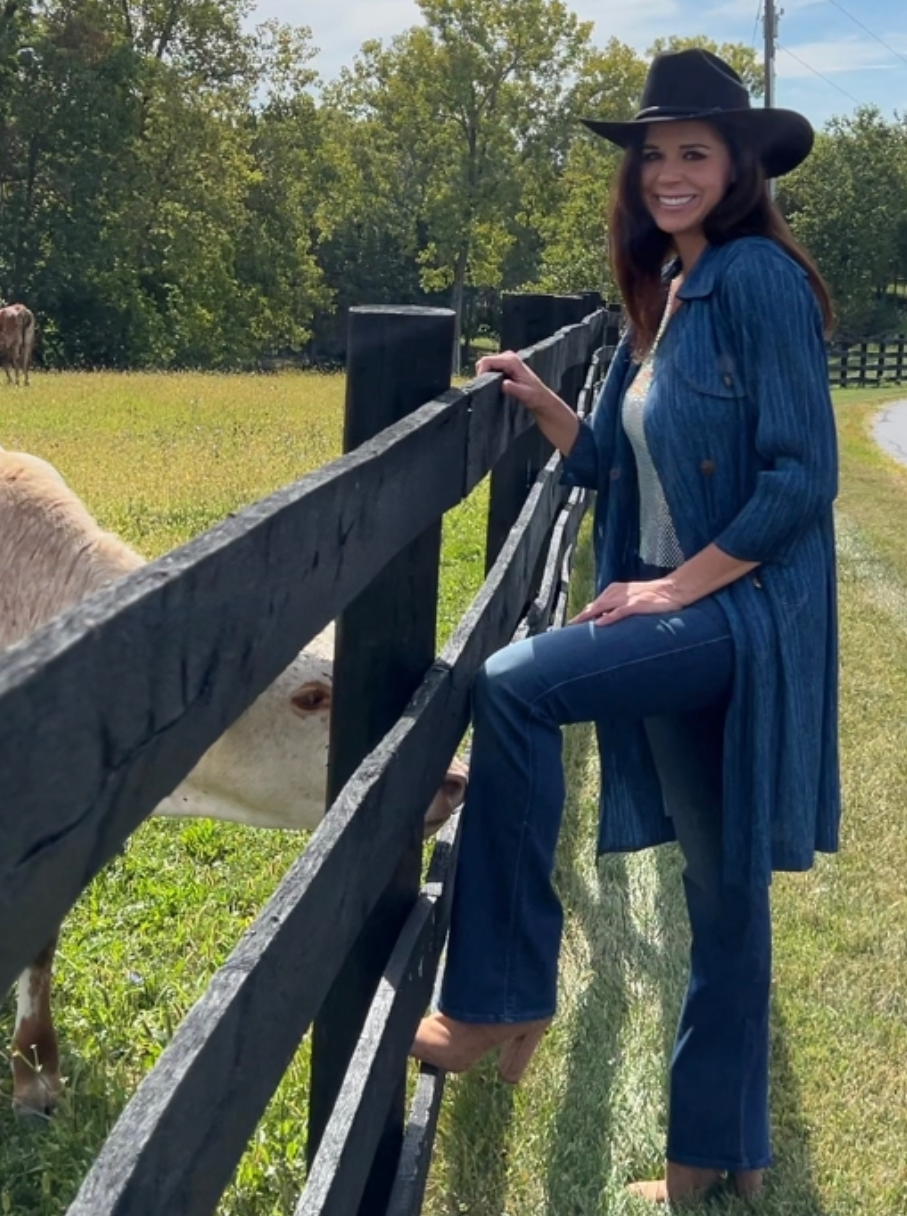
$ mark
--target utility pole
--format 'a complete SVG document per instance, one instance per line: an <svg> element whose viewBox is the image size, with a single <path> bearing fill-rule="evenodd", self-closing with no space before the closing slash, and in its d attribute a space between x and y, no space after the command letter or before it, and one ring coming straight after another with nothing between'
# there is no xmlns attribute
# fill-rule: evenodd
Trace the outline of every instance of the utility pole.
<svg viewBox="0 0 907 1216"><path fill-rule="evenodd" d="M774 106L775 96L775 49L777 37L777 19L775 4L775 0L764 0L765 11L763 20L764 30L764 106L769 107Z"/></svg>
<svg viewBox="0 0 907 1216"><path fill-rule="evenodd" d="M778 30L778 18L784 10L776 10L775 0L764 0L765 11L763 20L764 28L764 105L769 108L775 105L775 54ZM775 183L773 179L768 185L769 195L773 200L775 196Z"/></svg>

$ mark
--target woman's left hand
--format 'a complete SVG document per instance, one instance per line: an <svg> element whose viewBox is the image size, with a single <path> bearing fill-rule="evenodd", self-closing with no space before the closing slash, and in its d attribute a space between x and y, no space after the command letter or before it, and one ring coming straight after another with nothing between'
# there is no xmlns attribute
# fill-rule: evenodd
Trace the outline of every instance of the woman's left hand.
<svg viewBox="0 0 907 1216"><path fill-rule="evenodd" d="M640 582L612 583L568 623L572 624L593 621L596 626L609 625L625 617L638 614L654 614L679 610L685 606L677 590L667 578Z"/></svg>

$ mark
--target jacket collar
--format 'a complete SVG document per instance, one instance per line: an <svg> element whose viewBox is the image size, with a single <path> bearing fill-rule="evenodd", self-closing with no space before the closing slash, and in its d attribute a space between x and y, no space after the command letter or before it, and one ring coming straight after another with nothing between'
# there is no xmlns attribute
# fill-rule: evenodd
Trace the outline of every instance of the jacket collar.
<svg viewBox="0 0 907 1216"><path fill-rule="evenodd" d="M708 245L698 259L676 295L682 300L687 300L705 298L711 295L715 287L716 277L722 261L721 254L724 247Z"/></svg>

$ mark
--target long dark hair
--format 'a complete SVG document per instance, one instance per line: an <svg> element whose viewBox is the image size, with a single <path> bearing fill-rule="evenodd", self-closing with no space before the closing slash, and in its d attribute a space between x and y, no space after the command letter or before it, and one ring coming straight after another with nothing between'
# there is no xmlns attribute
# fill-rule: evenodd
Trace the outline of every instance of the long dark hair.
<svg viewBox="0 0 907 1216"><path fill-rule="evenodd" d="M614 187L610 214L609 241L612 266L632 328L634 355L641 359L653 346L665 306L666 289L662 273L674 249L673 238L658 228L643 200L641 186L643 133L626 151ZM722 201L707 215L702 231L710 245L721 245L742 236L759 235L774 241L805 269L821 310L827 333L833 327L834 315L829 292L816 265L794 238L782 214L768 194L763 166L756 152L729 132L714 125L728 146L735 175Z"/></svg>

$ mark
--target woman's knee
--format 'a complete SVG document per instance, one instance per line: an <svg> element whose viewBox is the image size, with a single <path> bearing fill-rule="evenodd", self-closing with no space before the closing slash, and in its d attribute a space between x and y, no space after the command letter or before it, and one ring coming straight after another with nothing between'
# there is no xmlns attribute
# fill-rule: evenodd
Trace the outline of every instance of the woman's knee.
<svg viewBox="0 0 907 1216"><path fill-rule="evenodd" d="M495 652L485 662L476 677L473 689L474 710L478 714L505 708L517 712L528 710L531 703L532 692L527 665L532 660L526 655L517 653L520 649L520 643Z"/></svg>

